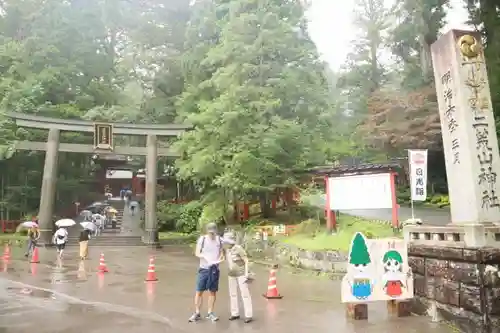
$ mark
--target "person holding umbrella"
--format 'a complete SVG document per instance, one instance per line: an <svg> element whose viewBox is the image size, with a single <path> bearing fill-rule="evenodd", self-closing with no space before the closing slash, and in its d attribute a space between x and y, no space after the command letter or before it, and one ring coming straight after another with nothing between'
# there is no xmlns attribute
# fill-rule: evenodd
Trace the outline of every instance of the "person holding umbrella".
<svg viewBox="0 0 500 333"><path fill-rule="evenodd" d="M138 203L137 201L130 201L129 207L131 212L131 215L134 216L136 211L137 211Z"/></svg>
<svg viewBox="0 0 500 333"><path fill-rule="evenodd" d="M79 224L83 227L83 231L80 233L79 242L80 252L79 250L81 260L83 260L87 259L88 255L88 243L91 238L92 233L97 227L94 223L90 222L82 222Z"/></svg>
<svg viewBox="0 0 500 333"><path fill-rule="evenodd" d="M83 218L84 221L90 221L92 216L92 212L89 210L84 210L80 212L80 214Z"/></svg>
<svg viewBox="0 0 500 333"><path fill-rule="evenodd" d="M68 239L68 231L63 227L59 227L57 231L54 233L53 238L53 243L56 244L58 254L59 258L62 258L63 252L65 248L66 243Z"/></svg>
<svg viewBox="0 0 500 333"><path fill-rule="evenodd" d="M112 225L113 221L116 220L116 216L117 210L114 208L110 206L106 208L105 213L106 211L107 223L105 224L109 225Z"/></svg>
<svg viewBox="0 0 500 333"><path fill-rule="evenodd" d="M91 238L91 235L92 231L88 229L84 229L80 234L79 241L79 253L81 260L86 260L88 256L88 243Z"/></svg>
<svg viewBox="0 0 500 333"><path fill-rule="evenodd" d="M100 214L97 213L92 216L92 222L96 225L96 229L94 231L94 236L99 236L103 228L104 221L104 217Z"/></svg>
<svg viewBox="0 0 500 333"><path fill-rule="evenodd" d="M27 233L28 240L27 251L24 257L28 257L32 254L35 247L40 237L40 230L39 232L38 224L34 222L31 222L30 226Z"/></svg>
<svg viewBox="0 0 500 333"><path fill-rule="evenodd" d="M73 220L68 218L64 218L59 220L55 222L55 224L59 229L54 233L52 241L56 245L58 254L61 259L65 248L65 246L68 240L68 231L64 228L70 227L75 225L77 223Z"/></svg>

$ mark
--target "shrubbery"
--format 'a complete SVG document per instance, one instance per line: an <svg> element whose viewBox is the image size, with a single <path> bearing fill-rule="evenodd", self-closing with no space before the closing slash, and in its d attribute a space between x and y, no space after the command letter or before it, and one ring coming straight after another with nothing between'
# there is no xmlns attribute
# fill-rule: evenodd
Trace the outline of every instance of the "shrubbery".
<svg viewBox="0 0 500 333"><path fill-rule="evenodd" d="M176 231L184 233L191 233L197 230L200 219L203 209L202 202L194 200L185 204L178 204L167 201L160 201L157 205L159 227L160 231Z"/></svg>
<svg viewBox="0 0 500 333"><path fill-rule="evenodd" d="M436 194L432 195L429 195L425 203L435 206L440 208L449 206L449 196L441 194ZM397 187L397 198L399 204L410 204L411 193L409 187Z"/></svg>
<svg viewBox="0 0 500 333"><path fill-rule="evenodd" d="M312 218L304 221L296 225L294 232L307 235L314 236L320 231L320 221L316 219Z"/></svg>

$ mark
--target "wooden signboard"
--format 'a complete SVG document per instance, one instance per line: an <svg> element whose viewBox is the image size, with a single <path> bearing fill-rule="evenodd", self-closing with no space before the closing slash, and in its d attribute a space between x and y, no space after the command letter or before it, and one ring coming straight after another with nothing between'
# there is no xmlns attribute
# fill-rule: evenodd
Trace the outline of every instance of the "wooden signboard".
<svg viewBox="0 0 500 333"><path fill-rule="evenodd" d="M351 243L347 273L342 282L342 303L366 303L376 301L399 301L413 298L413 279L412 272L408 264L407 244L404 240L388 238L386 239L368 239L362 234L358 232L353 238Z"/></svg>
<svg viewBox="0 0 500 333"><path fill-rule="evenodd" d="M113 126L110 124L99 124L95 123L94 126L94 148L104 150L113 150Z"/></svg>

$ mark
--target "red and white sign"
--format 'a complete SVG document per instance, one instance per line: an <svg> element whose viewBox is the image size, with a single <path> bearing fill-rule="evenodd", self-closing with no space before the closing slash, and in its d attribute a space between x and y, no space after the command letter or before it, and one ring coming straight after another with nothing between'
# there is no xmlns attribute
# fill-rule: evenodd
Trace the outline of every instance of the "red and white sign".
<svg viewBox="0 0 500 333"><path fill-rule="evenodd" d="M426 201L427 197L427 165L428 155L427 150L408 150L408 155L410 171L411 193L411 201Z"/></svg>

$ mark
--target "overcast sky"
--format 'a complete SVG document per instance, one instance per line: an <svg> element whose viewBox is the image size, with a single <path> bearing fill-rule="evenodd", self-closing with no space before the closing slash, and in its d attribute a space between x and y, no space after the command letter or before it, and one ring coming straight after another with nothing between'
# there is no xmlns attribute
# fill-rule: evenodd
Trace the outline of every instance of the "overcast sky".
<svg viewBox="0 0 500 333"><path fill-rule="evenodd" d="M352 24L353 16L353 1L343 0L311 0L311 7L308 14L310 21L309 27L311 35L324 59L329 63L332 68L337 69L342 65L349 50L350 41L355 38L356 31ZM452 28L468 28L464 23L467 19L467 13L463 6L463 0L450 0L453 8L448 14L447 20L449 24L442 30L446 31Z"/></svg>

